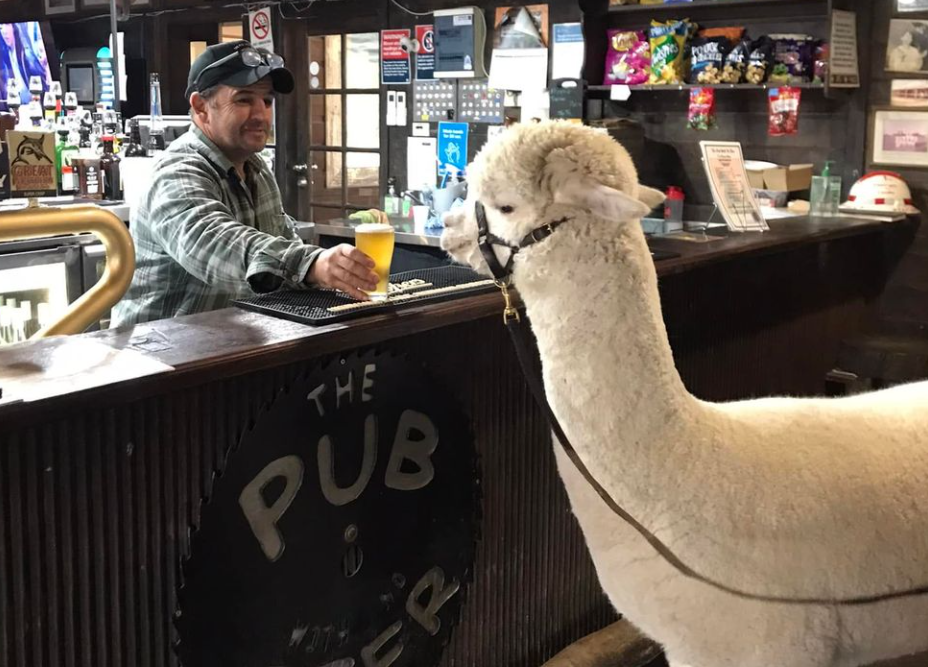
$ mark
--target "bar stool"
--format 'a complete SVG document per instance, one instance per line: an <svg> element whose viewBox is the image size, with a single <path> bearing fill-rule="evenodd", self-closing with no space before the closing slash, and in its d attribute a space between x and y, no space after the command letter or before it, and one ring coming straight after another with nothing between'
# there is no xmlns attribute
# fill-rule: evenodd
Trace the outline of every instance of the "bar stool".
<svg viewBox="0 0 928 667"><path fill-rule="evenodd" d="M842 342L836 367L826 375L826 395L837 396L878 389L898 384L928 379L928 331L924 335L874 334L858 336Z"/></svg>

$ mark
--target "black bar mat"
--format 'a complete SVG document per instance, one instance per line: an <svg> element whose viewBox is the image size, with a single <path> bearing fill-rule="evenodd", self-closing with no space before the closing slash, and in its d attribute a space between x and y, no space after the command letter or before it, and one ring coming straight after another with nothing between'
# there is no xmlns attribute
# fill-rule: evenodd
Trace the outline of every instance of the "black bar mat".
<svg viewBox="0 0 928 667"><path fill-rule="evenodd" d="M395 310L408 305L449 300L488 290L496 289L492 280L465 267L455 265L416 270L390 275L391 290L389 298L382 302L360 302L343 293L326 289L304 291L284 290L233 302L237 307L289 320L312 325L323 325L365 315Z"/></svg>

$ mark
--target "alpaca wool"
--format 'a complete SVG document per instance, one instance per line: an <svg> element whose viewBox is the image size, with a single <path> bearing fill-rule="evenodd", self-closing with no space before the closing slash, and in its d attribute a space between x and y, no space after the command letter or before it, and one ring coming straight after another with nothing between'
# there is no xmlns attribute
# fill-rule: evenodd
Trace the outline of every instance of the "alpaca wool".
<svg viewBox="0 0 928 667"><path fill-rule="evenodd" d="M477 246L473 202L484 204L491 232L513 244L544 222L570 217L552 236L518 253L512 273L537 339L548 401L588 470L616 501L696 572L724 585L753 594L783 598L841 599L883 594L928 585L928 381L846 398L776 398L709 404L690 395L676 370L661 313L656 274L639 221L663 196L639 184L629 153L602 132L570 123L552 122L511 128L481 151L470 168L468 203L446 217L442 246L457 260L489 273ZM672 667L851 667L928 650L928 594L860 605L792 604L744 599L682 575L604 503L556 443L557 464L602 584L617 610L665 647ZM495 251L503 265L510 251L502 246Z"/></svg>

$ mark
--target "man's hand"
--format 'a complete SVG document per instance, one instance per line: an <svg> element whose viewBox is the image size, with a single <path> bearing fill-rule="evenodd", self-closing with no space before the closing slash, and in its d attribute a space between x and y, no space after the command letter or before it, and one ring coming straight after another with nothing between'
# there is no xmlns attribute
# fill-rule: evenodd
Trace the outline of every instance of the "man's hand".
<svg viewBox="0 0 928 667"><path fill-rule="evenodd" d="M307 279L310 283L340 290L359 300L369 300L368 296L363 290L375 290L379 278L372 270L376 264L371 258L353 246L346 244L342 244L323 251L313 264Z"/></svg>

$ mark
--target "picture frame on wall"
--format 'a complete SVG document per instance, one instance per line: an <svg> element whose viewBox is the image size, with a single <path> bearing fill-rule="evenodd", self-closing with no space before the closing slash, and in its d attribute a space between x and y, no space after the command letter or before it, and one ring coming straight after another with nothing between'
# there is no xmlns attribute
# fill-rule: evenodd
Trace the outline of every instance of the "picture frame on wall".
<svg viewBox="0 0 928 667"><path fill-rule="evenodd" d="M928 74L928 20L891 19L887 44L886 63L885 67L887 71L904 73L923 74Z"/></svg>
<svg viewBox="0 0 928 667"><path fill-rule="evenodd" d="M82 8L109 8L109 0L81 0Z"/></svg>
<svg viewBox="0 0 928 667"><path fill-rule="evenodd" d="M895 0L896 10L899 13L928 12L928 0Z"/></svg>
<svg viewBox="0 0 928 667"><path fill-rule="evenodd" d="M44 0L45 15L54 15L72 13L76 11L76 0Z"/></svg>
<svg viewBox="0 0 928 667"><path fill-rule="evenodd" d="M895 79L891 81L891 94L890 103L892 107L899 108L928 108L928 79Z"/></svg>
<svg viewBox="0 0 928 667"><path fill-rule="evenodd" d="M871 117L868 156L872 164L891 166L928 169L928 110L920 111L889 109L874 109Z"/></svg>

